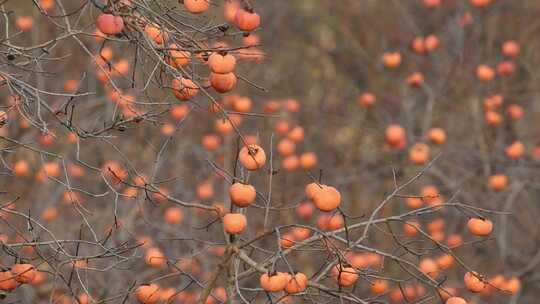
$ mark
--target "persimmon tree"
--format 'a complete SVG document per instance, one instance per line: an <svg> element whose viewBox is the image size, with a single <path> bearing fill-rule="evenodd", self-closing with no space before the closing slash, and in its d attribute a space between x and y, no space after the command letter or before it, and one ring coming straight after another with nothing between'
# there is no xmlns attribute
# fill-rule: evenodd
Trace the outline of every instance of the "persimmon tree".
<svg viewBox="0 0 540 304"><path fill-rule="evenodd" d="M7 0L0 2L3 19L0 43L1 157L3 168L0 211L0 292L7 301L38 303L318 303L336 301L343 303L479 303L479 299L517 301L522 293L522 278L538 265L534 261L517 273L501 267L478 269L476 248L492 248L495 237L499 243L512 209L478 202L486 195L507 195L510 206L523 188L501 170L493 173L488 146L497 141L496 135L483 137L484 128L500 124L503 97L492 83L514 74L521 43L506 39L500 50L505 59L495 68L476 59L462 67L480 88L487 123L460 138L452 134L450 127L435 123L435 101L445 90L430 83L449 76L436 60L454 62L447 37L433 33L393 41L393 49L370 43L376 56L370 67L348 78L367 79L377 71L380 83L360 80L364 89L337 114L335 108L315 109L313 100L291 98L283 91L271 89L255 75L269 72L267 59L286 55L274 49L267 57L260 36L271 29L266 20L313 4L263 3L259 1L211 0L156 1L134 0L83 1L37 0L26 3ZM429 15L453 10L456 5L433 1L392 2L408 22L417 21L427 28L438 22L414 17L414 9ZM485 17L493 1L469 1L451 29L461 29ZM441 170L455 162L481 169L488 187L459 187L468 170ZM425 111L384 109L385 99L401 98L422 104ZM479 139L481 154L463 155L449 148L449 142L466 143ZM504 148L505 157L516 162L524 157L525 146L516 139ZM524 109L516 104L507 107L509 120L519 121ZM344 18L342 34L355 32L349 18ZM350 50L369 58L360 41ZM299 77L281 75L279 81L292 85ZM323 128L327 119L346 126ZM361 203L357 193L362 193L374 203ZM322 33L323 52L331 44ZM374 11L382 4L365 4ZM400 119L395 111L411 116Z"/></svg>

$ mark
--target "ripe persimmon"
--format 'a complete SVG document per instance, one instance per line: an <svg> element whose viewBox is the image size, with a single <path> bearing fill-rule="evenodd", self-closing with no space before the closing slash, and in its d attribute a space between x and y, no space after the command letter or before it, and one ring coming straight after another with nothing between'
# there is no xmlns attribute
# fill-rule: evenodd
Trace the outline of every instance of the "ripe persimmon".
<svg viewBox="0 0 540 304"><path fill-rule="evenodd" d="M404 300L404 296L402 290L399 288L394 288L389 294L389 296L390 300L394 303L400 303Z"/></svg>
<svg viewBox="0 0 540 304"><path fill-rule="evenodd" d="M523 107L522 107L519 105L515 104L511 104L510 106L509 104L506 110L507 114L510 119L515 121L519 120L523 117L524 113Z"/></svg>
<svg viewBox="0 0 540 304"><path fill-rule="evenodd" d="M524 153L525 149L525 148L524 144L520 141L514 141L512 144L505 148L505 152L508 158L513 159L511 160L516 160L522 157Z"/></svg>
<svg viewBox="0 0 540 304"><path fill-rule="evenodd" d="M112 67L112 71L111 75L114 76L126 76L128 73L130 69L130 64L128 60L126 59L121 59L114 63Z"/></svg>
<svg viewBox="0 0 540 304"><path fill-rule="evenodd" d="M516 65L511 61L502 61L498 63L496 69L498 75L501 76L510 76L514 73L516 69Z"/></svg>
<svg viewBox="0 0 540 304"><path fill-rule="evenodd" d="M54 177L58 177L60 174L60 166L55 162L47 162L43 164L42 169L47 176Z"/></svg>
<svg viewBox="0 0 540 304"><path fill-rule="evenodd" d="M513 40L508 40L510 41L505 41L502 46L502 52L504 56L513 58L518 56L520 52L520 46L517 42Z"/></svg>
<svg viewBox="0 0 540 304"><path fill-rule="evenodd" d="M154 304L159 302L160 298L160 288L157 284L151 283L153 284L143 285L139 286L136 290L135 294L137 299L140 303L147 304Z"/></svg>
<svg viewBox="0 0 540 304"><path fill-rule="evenodd" d="M11 269L12 274L15 276L15 280L20 283L24 284L25 283L29 283L33 281L35 277L36 273L36 271L35 267L31 264L26 264L22 263L24 264L15 264Z"/></svg>
<svg viewBox="0 0 540 304"><path fill-rule="evenodd" d="M103 33L109 35L115 35L121 33L124 27L124 21L122 17L109 14L102 14L97 17L96 21L96 25L99 30Z"/></svg>
<svg viewBox="0 0 540 304"><path fill-rule="evenodd" d="M402 57L400 53L398 52L387 52L382 55L382 60L384 65L388 68L396 68L400 65L402 61Z"/></svg>
<svg viewBox="0 0 540 304"><path fill-rule="evenodd" d="M161 250L155 247L154 247L147 249L147 250L145 254L145 261L148 266L159 268L157 267L162 267L166 264L167 260L167 259Z"/></svg>
<svg viewBox="0 0 540 304"><path fill-rule="evenodd" d="M436 262L439 268L443 270L446 270L450 268L454 265L455 261L454 257L450 254L444 254L436 258Z"/></svg>
<svg viewBox="0 0 540 304"><path fill-rule="evenodd" d="M87 293L81 293L77 298L79 304L89 304L91 303L90 298Z"/></svg>
<svg viewBox="0 0 540 304"><path fill-rule="evenodd" d="M235 21L236 14L237 12L240 8L240 3L236 0L233 0L229 1L224 1L224 8L223 12L225 20L231 23Z"/></svg>
<svg viewBox="0 0 540 304"><path fill-rule="evenodd" d="M354 285L357 281L359 276L355 269L351 267L347 267L339 264L332 268L331 273L332 278L337 282L337 284L343 287L348 287Z"/></svg>
<svg viewBox="0 0 540 304"><path fill-rule="evenodd" d="M20 30L23 31L28 31L33 28L34 22L34 21L32 17L28 16L17 16L15 22L16 27Z"/></svg>
<svg viewBox="0 0 540 304"><path fill-rule="evenodd" d="M458 297L451 297L446 300L445 304L467 304L467 301L462 298Z"/></svg>
<svg viewBox="0 0 540 304"><path fill-rule="evenodd" d="M423 206L423 201L421 198L415 197L407 197L406 200L406 206L410 209L415 210L413 209L417 209Z"/></svg>
<svg viewBox="0 0 540 304"><path fill-rule="evenodd" d="M217 92L221 93L225 93L230 91L235 87L237 82L237 78L235 74L231 72L232 73L221 74L215 73L211 73L209 79L211 85Z"/></svg>
<svg viewBox="0 0 540 304"><path fill-rule="evenodd" d="M316 207L320 210L325 211L330 211L334 210L340 206L341 202L341 195L339 191L335 188L331 186L322 185L322 187L316 191L313 197L313 202Z"/></svg>
<svg viewBox="0 0 540 304"><path fill-rule="evenodd" d="M449 235L446 241L446 243L449 247L450 248L456 248L462 245L463 243L463 239L461 235L457 234L453 234Z"/></svg>
<svg viewBox="0 0 540 304"><path fill-rule="evenodd" d="M288 275L287 285L286 283L285 290L286 292L291 294L298 293L305 291L308 285L308 279L306 275L300 272L297 273L293 275Z"/></svg>
<svg viewBox="0 0 540 304"><path fill-rule="evenodd" d="M415 143L411 148L409 152L409 158L410 162L416 165L422 165L426 164L429 159L430 155L430 150L429 146L424 143Z"/></svg>
<svg viewBox="0 0 540 304"><path fill-rule="evenodd" d="M250 34L244 37L243 40L243 45L247 47L252 47L256 46L260 44L260 38L257 34L251 33Z"/></svg>
<svg viewBox="0 0 540 304"><path fill-rule="evenodd" d="M244 9L241 8L236 11L235 20L234 19L235 24L239 29L243 31L250 32L258 28L260 24L261 20L260 16L256 13L252 11L248 11Z"/></svg>
<svg viewBox="0 0 540 304"><path fill-rule="evenodd" d="M445 226L445 222L443 218L437 218L427 223L426 227L429 232L437 231L441 231L443 230Z"/></svg>
<svg viewBox="0 0 540 304"><path fill-rule="evenodd" d="M1 272L0 273L0 290L5 291L11 291L17 288L18 285L12 272L8 271L3 271Z"/></svg>
<svg viewBox="0 0 540 304"><path fill-rule="evenodd" d="M344 226L344 219L342 215L338 213L334 214L324 214L320 215L317 221L317 225L321 230L326 231L332 231L343 228Z"/></svg>
<svg viewBox="0 0 540 304"><path fill-rule="evenodd" d="M376 102L376 98L374 94L367 92L363 93L358 97L357 103L361 106L361 107L366 108L372 107Z"/></svg>
<svg viewBox="0 0 540 304"><path fill-rule="evenodd" d="M51 222L57 219L59 214L57 208L51 207L47 208L41 213L41 219L46 222Z"/></svg>
<svg viewBox="0 0 540 304"><path fill-rule="evenodd" d="M252 204L255 200L257 195L256 190L254 186L247 184L243 184L238 182L231 185L229 189L229 194L232 203L239 207L246 207Z"/></svg>
<svg viewBox="0 0 540 304"><path fill-rule="evenodd" d="M173 90L173 92L177 99L181 101L185 101L189 100L195 96L196 96L199 90L198 86L190 79L181 77L173 79L171 86Z"/></svg>
<svg viewBox="0 0 540 304"><path fill-rule="evenodd" d="M488 182L489 187L494 191L498 192L503 190L507 188L508 184L508 177L504 174L495 174L491 176L490 175Z"/></svg>
<svg viewBox="0 0 540 304"><path fill-rule="evenodd" d="M55 144L56 140L56 137L54 133L50 131L49 132L43 133L40 135L39 140L40 145L44 147L49 147Z"/></svg>
<svg viewBox="0 0 540 304"><path fill-rule="evenodd" d="M219 136L215 134L206 134L208 135L204 135L202 139L202 146L208 151L214 151L218 149L221 143L221 140Z"/></svg>
<svg viewBox="0 0 540 304"><path fill-rule="evenodd" d="M304 240L310 236L311 234L311 230L307 228L299 227L295 227L292 232L292 236L293 235L295 240L300 241Z"/></svg>
<svg viewBox="0 0 540 304"><path fill-rule="evenodd" d="M28 177L30 174L30 166L27 161L23 160L18 160L13 166L13 173L18 177Z"/></svg>
<svg viewBox="0 0 540 304"><path fill-rule="evenodd" d="M169 302L170 303L172 302L174 297L177 293L177 291L173 288L164 288L166 289L162 289L159 293L160 300L165 302L165 303Z"/></svg>
<svg viewBox="0 0 540 304"><path fill-rule="evenodd" d="M128 172L124 167L123 165L118 162L114 160L110 160L105 162L101 169L102 174L108 179L115 181L115 183L126 180L128 176Z"/></svg>
<svg viewBox="0 0 540 304"><path fill-rule="evenodd" d="M300 160L298 156L296 155L290 155L282 159L282 163L281 165L284 170L288 172L290 172L298 170L300 166Z"/></svg>
<svg viewBox="0 0 540 304"><path fill-rule="evenodd" d="M248 97L240 97L236 99L235 99L232 105L233 109L238 112L246 113L250 111L252 106L252 102L250 98Z"/></svg>
<svg viewBox="0 0 540 304"><path fill-rule="evenodd" d="M223 118L222 120L221 118L216 120L214 126L216 131L222 135L229 134L234 131L234 126L232 122L227 119Z"/></svg>
<svg viewBox="0 0 540 304"><path fill-rule="evenodd" d="M40 6L43 10L48 11L52 10L54 8L55 4L55 0L40 0L39 3Z"/></svg>
<svg viewBox="0 0 540 304"><path fill-rule="evenodd" d="M419 54L421 54L425 53L426 50L424 38L422 37L416 37L412 40L411 45L412 50Z"/></svg>
<svg viewBox="0 0 540 304"><path fill-rule="evenodd" d="M387 280L379 279L372 282L370 290L375 295L379 295L383 294L387 292L389 288L389 285Z"/></svg>
<svg viewBox="0 0 540 304"><path fill-rule="evenodd" d="M190 52L186 50L182 50L178 45L173 43L169 45L169 55L173 63L174 63L174 67L182 67L188 65L191 61L191 54Z"/></svg>
<svg viewBox="0 0 540 304"><path fill-rule="evenodd" d="M505 283L502 289L508 292L513 295L513 294L517 294L520 291L521 287L521 282L519 278L517 277L512 277Z"/></svg>
<svg viewBox="0 0 540 304"><path fill-rule="evenodd" d="M424 40L425 45L426 49L428 52L432 52L436 50L440 46L440 42L439 38L435 35L428 35Z"/></svg>
<svg viewBox="0 0 540 304"><path fill-rule="evenodd" d="M474 293L478 293L482 291L485 288L486 284L479 278L477 273L475 272L466 272L464 276L464 280L465 286L468 290Z"/></svg>
<svg viewBox="0 0 540 304"><path fill-rule="evenodd" d="M494 111L486 111L485 116L485 120L488 125L495 126L500 125L502 121L502 118L500 114Z"/></svg>
<svg viewBox="0 0 540 304"><path fill-rule="evenodd" d="M289 98L285 100L284 105L286 110L291 113L296 113L300 111L300 102L297 100L293 98Z"/></svg>
<svg viewBox="0 0 540 304"><path fill-rule="evenodd" d="M280 246L285 249L287 249L295 245L295 240L294 236L290 233L286 233L282 235L280 239Z"/></svg>
<svg viewBox="0 0 540 304"><path fill-rule="evenodd" d="M173 225L177 225L181 223L183 219L183 213L181 208L177 207L170 207L165 210L164 217L164 219L167 224Z"/></svg>
<svg viewBox="0 0 540 304"><path fill-rule="evenodd" d="M276 132L281 135L287 134L289 131L291 127L288 121L286 120L280 120L276 122L275 127L274 127Z"/></svg>
<svg viewBox="0 0 540 304"><path fill-rule="evenodd" d="M427 136L429 141L435 144L440 145L445 143L446 139L446 133L444 129L440 128L433 128L428 131L428 135Z"/></svg>
<svg viewBox="0 0 540 304"><path fill-rule="evenodd" d="M487 65L479 65L476 69L476 75L478 79L484 82L491 81L495 76L495 72L492 68Z"/></svg>
<svg viewBox="0 0 540 304"><path fill-rule="evenodd" d="M477 236L486 236L490 235L493 229L493 224L490 220L486 219L476 218L472 218L468 221L467 226L468 228L470 233Z"/></svg>
<svg viewBox="0 0 540 304"><path fill-rule="evenodd" d="M287 137L288 138L296 142L300 142L304 140L305 132L303 127L299 126L295 126L288 132Z"/></svg>
<svg viewBox="0 0 540 304"><path fill-rule="evenodd" d="M226 74L234 72L236 64L236 59L233 55L229 54L222 54L218 52L214 52L209 56L208 61L208 65L213 73Z"/></svg>
<svg viewBox="0 0 540 304"><path fill-rule="evenodd" d="M304 203L300 203L296 209L296 212L297 216L301 219L307 220L311 218L314 212L314 208L312 204L308 202L302 202Z"/></svg>
<svg viewBox="0 0 540 304"><path fill-rule="evenodd" d="M189 112L189 108L188 105L184 104L179 104L181 105L175 105L171 107L170 112L171 117L175 120L179 121L185 118Z"/></svg>
<svg viewBox="0 0 540 304"><path fill-rule="evenodd" d="M281 104L278 101L272 100L268 101L267 101L264 106L264 112L268 114L271 114L276 112L281 108Z"/></svg>
<svg viewBox="0 0 540 304"><path fill-rule="evenodd" d="M208 10L210 5L210 0L184 0L184 6L188 12L195 14L200 14Z"/></svg>
<svg viewBox="0 0 540 304"><path fill-rule="evenodd" d="M391 146L396 146L400 144L405 138L406 136L405 129L401 126L396 124L392 124L387 127L385 131L385 136L387 143Z"/></svg>
<svg viewBox="0 0 540 304"><path fill-rule="evenodd" d="M266 292L276 292L283 291L287 285L288 281L288 274L281 272L278 272L274 273L270 273L272 274L266 273L262 274L259 279L260 285Z"/></svg>
<svg viewBox="0 0 540 304"><path fill-rule="evenodd" d="M223 223L225 231L230 234L238 234L242 233L245 229L247 225L247 219L244 214L236 213L227 213L223 218Z"/></svg>
<svg viewBox="0 0 540 304"><path fill-rule="evenodd" d="M244 136L245 141L247 145L258 145L259 143L259 139L257 135L249 134L248 134Z"/></svg>
<svg viewBox="0 0 540 304"><path fill-rule="evenodd" d="M412 87L418 87L422 85L422 83L424 83L425 78L423 74L419 72L415 72L411 74L406 78L406 80L407 84Z"/></svg>
<svg viewBox="0 0 540 304"><path fill-rule="evenodd" d="M366 268L370 266L370 264L366 254L358 253L359 254L353 253L352 253L347 256L347 260L352 267L362 269L362 268Z"/></svg>
<svg viewBox="0 0 540 304"><path fill-rule="evenodd" d="M318 191L323 188L323 185L316 182L312 182L308 184L307 184L305 188L305 191L306 197L312 200L313 200Z"/></svg>
<svg viewBox="0 0 540 304"><path fill-rule="evenodd" d="M421 191L422 199L425 202L430 205L437 205L442 203L442 198L439 192L438 188L432 185L429 185L422 187Z"/></svg>
<svg viewBox="0 0 540 304"><path fill-rule="evenodd" d="M311 152L307 152L300 155L300 164L304 170L310 170L314 168L317 164L317 157L315 153Z"/></svg>
<svg viewBox="0 0 540 304"><path fill-rule="evenodd" d="M403 225L403 229L405 234L410 237L414 236L418 234L418 229L420 228L420 224L418 221L414 220L412 220L405 222Z"/></svg>
<svg viewBox="0 0 540 304"><path fill-rule="evenodd" d="M166 123L162 125L161 129L161 133L166 136L173 136L176 131L176 129L174 125L169 123Z"/></svg>
<svg viewBox="0 0 540 304"><path fill-rule="evenodd" d="M495 110L499 108L503 105L504 101L504 97L500 94L494 94L494 95L486 97L484 100L484 107L486 111Z"/></svg>
<svg viewBox="0 0 540 304"><path fill-rule="evenodd" d="M436 262L436 261L431 258L424 258L420 261L419 266L419 268L421 272L428 276L433 278L437 277L437 276L439 272L439 267Z"/></svg>
<svg viewBox="0 0 540 304"><path fill-rule="evenodd" d="M277 150L280 155L284 156L288 156L294 154L296 147L296 143L288 138L284 138L279 141L277 145Z"/></svg>
<svg viewBox="0 0 540 304"><path fill-rule="evenodd" d="M240 150L238 159L243 166L248 170L257 170L261 168L265 165L266 161L266 155L262 147L255 145L248 145L250 146L245 146Z"/></svg>
<svg viewBox="0 0 540 304"><path fill-rule="evenodd" d="M196 190L197 196L199 199L204 200L209 200L213 198L215 193L213 185L211 181L204 181L198 185Z"/></svg>
<svg viewBox="0 0 540 304"><path fill-rule="evenodd" d="M148 37L153 40L156 44L161 45L168 39L168 34L162 29L158 26L150 23L146 25L144 30Z"/></svg>

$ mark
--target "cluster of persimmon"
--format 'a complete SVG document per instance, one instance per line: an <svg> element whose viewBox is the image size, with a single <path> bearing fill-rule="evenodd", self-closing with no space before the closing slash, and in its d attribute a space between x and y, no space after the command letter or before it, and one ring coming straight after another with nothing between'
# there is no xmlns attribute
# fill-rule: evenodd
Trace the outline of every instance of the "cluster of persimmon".
<svg viewBox="0 0 540 304"><path fill-rule="evenodd" d="M471 292L476 293L480 293L484 296L490 296L496 290L506 293L514 294L518 292L521 285L520 281L516 276L506 280L502 275L498 275L491 279L486 279L476 273L468 272L464 278L464 286ZM421 272L430 277L437 278L442 272L450 269L456 264L454 255L451 253L445 253L435 258L425 257L420 260L418 266ZM441 217L426 224L426 230L432 240L439 242L444 242L447 247L452 250L463 246L463 237L458 234L452 234L446 237L444 232L445 222ZM472 218L467 222L467 227L471 235L476 236L485 237L490 235L493 229L493 225L490 220L482 218ZM403 226L404 233L409 237L418 236L422 226L418 221L414 220L406 222ZM439 292L440 296L444 299L458 295L457 289L451 286L443 286ZM396 291L390 294L390 298L397 302L403 300L403 295ZM412 291L406 299L411 299ZM408 203L409 207L413 203Z"/></svg>
<svg viewBox="0 0 540 304"><path fill-rule="evenodd" d="M502 48L502 54L505 59L499 62L496 69L483 65L477 66L476 75L480 81L487 82L493 80L497 74L502 77L511 76L517 68L513 60L519 55L520 49L519 45L516 41L510 40L503 43ZM490 294L492 290L497 289L513 294L519 290L520 282L518 278L512 278L506 283L499 274L496 284L491 284L479 276L468 273L465 277L465 286L472 292L480 292L484 295ZM436 206L443 202L437 188L433 186L427 186L422 189L422 196L406 198L407 207L414 209L420 208L426 203L431 206ZM486 97L484 104L486 124L493 126L498 126L503 122L503 116L497 112L503 105L503 96L499 94ZM441 271L450 268L455 262L452 254L444 254L436 259L426 258L420 261L419 268L428 275L435 275ZM392 124L385 130L385 140L389 147L395 150L404 150L407 146L407 132L404 127L398 124ZM418 54L425 54L437 50L440 46L440 42L437 36L431 35L424 37L416 37L411 44L411 49ZM423 142L417 142L410 147L408 155L410 163L417 165L425 165L430 159L430 146ZM493 224L488 218L472 217L466 225L470 233L475 236L485 237L490 235L493 229ZM438 242L445 241L444 221L440 218L426 224L430 238ZM442 128L431 128L427 133L424 139L435 145L441 145L445 143L447 138L446 131ZM518 140L508 145L504 151L509 160L519 160L524 154L525 148L522 142ZM391 69L397 68L402 64L403 58L401 52L387 52L382 55L382 61L385 67ZM508 178L505 174L499 173L489 177L488 186L494 191L502 191L508 187ZM372 92L364 92L357 99L358 104L364 108L373 108L377 102L377 96ZM519 121L524 115L523 108L517 104L511 104L506 107L506 113L510 121ZM409 237L418 235L422 225L414 219L403 224L404 233ZM419 86L424 80L423 75L419 73L414 73L407 78L408 85ZM458 235L450 235L446 241L450 248L460 246L462 237ZM422 2L429 8L435 8L442 5L442 1L434 0L427 0ZM470 1L471 5L478 7L487 7L492 1ZM403 300L402 292L396 291L389 295L394 301L398 302ZM449 299L447 303L468 303L463 299L454 297ZM442 293L444 300L451 295ZM411 301L412 290L406 298Z"/></svg>
<svg viewBox="0 0 540 304"><path fill-rule="evenodd" d="M406 148L407 144L407 134L405 128L398 124L390 124L385 131L385 140L389 147L394 150L402 150ZM429 145L423 142L417 142L410 147L409 152L409 160L411 164L418 165L425 165L431 159L431 149ZM443 145L447 139L446 131L443 128L437 127L428 130L425 140L430 143L437 146Z"/></svg>
<svg viewBox="0 0 540 304"><path fill-rule="evenodd" d="M199 294L195 293L179 292L173 288L165 288L155 283L145 284L138 287L135 292L136 299L141 303L147 304L166 303L195 303L199 296ZM217 287L212 291L211 295L207 300L205 304L226 303L227 299L227 295L225 289L222 287Z"/></svg>
<svg viewBox="0 0 540 304"><path fill-rule="evenodd" d="M298 145L304 141L305 135L305 129L300 125L294 125L290 118L283 118L275 122L274 127L275 132L280 138L276 146L278 154L282 157L281 166L285 171L292 172L301 168L308 171L314 168L317 164L317 155L313 152L305 152L299 155L297 153ZM300 103L295 99L286 99L281 102L273 100L267 102L264 109L267 114L275 114L283 106L286 114L294 114L300 111Z"/></svg>
<svg viewBox="0 0 540 304"><path fill-rule="evenodd" d="M250 32L255 30L260 26L261 20L260 16L250 8L242 8L239 1L230 1L225 2L224 11L224 15L227 21L232 22L239 29L246 32ZM104 13L97 17L96 22L99 30L103 33L109 35L116 35L122 33L125 25L123 17L119 15L115 15L113 11L109 13ZM185 10L193 14L201 14L207 11L211 5L212 0L183 0L183 6ZM156 26L154 25L147 25L146 32L152 34L151 37L155 39L163 34L159 28L151 28ZM129 7L133 5L131 0L122 0L119 4L123 7Z"/></svg>
<svg viewBox="0 0 540 304"><path fill-rule="evenodd" d="M255 144L251 144L243 147L240 151L238 157L239 162L249 171L255 171L263 168L267 160L266 154L262 147ZM257 195L256 190L252 185L234 182L229 189L230 198L232 203L239 208L244 208L250 206L255 200ZM228 213L223 216L223 225L226 232L230 234L239 234L243 232L247 226L247 219L245 215L241 213Z"/></svg>
<svg viewBox="0 0 540 304"><path fill-rule="evenodd" d="M0 291L7 291L11 292L23 284L39 283L36 281L40 279L37 274L38 272L35 267L31 264L25 263L18 263L20 264L15 264L8 270L0 271Z"/></svg>
<svg viewBox="0 0 540 304"><path fill-rule="evenodd" d="M34 18L31 16L18 15L15 19L15 25L17 29L23 32L27 32L31 30L34 26ZM40 0L36 2L39 6L40 9L48 13L52 13L56 6L55 1L56 0Z"/></svg>
<svg viewBox="0 0 540 304"><path fill-rule="evenodd" d="M163 53L165 62L178 74L183 75L174 78L170 85L176 98L181 101L189 101L198 94L200 89L208 84L219 93L224 93L232 91L238 82L235 73L237 57L241 59L260 61L264 54L253 47L259 44L259 39L256 34L250 33L260 26L260 16L250 8L242 8L237 1L226 1L224 5L224 16L226 20L232 23L245 34L243 42L246 49L238 51L234 54L228 50L228 45L224 42L218 42L213 45L207 45L202 49L184 46L172 41L169 31L141 16L128 17L127 21L123 17L112 12L99 15L96 20L97 29L95 34L96 40L101 41L108 36L122 34L126 29L127 23L136 30L145 34L147 39L153 43L156 49ZM111 47L103 47L95 58L98 65L96 73L98 79L103 82L111 100L119 104L125 117L137 116L138 112L134 107L134 98L121 92L117 87L112 87L108 84L113 76L126 76L129 71L130 63L125 59L121 59L114 63L109 62L113 59L113 53ZM211 74L201 83L186 71L186 67L191 63L194 58L198 59L200 64L207 65ZM185 10L194 14L200 14L205 12L210 8L211 0L188 0L182 2ZM130 1L124 1L123 6L128 7L132 5ZM215 49L216 51L210 53L205 49Z"/></svg>
<svg viewBox="0 0 540 304"><path fill-rule="evenodd" d="M512 295L519 291L521 283L517 277L506 279L500 274L489 280L475 273L467 272L464 278L464 284L469 291L475 293L480 293L484 296L490 296L495 289ZM499 63L496 72L487 66L479 66L476 72L479 79L483 81L489 81L493 79L496 73L500 76L504 77L512 75L515 69L515 65L512 61L519 53L519 45L514 41L507 41L503 44L502 53L507 59ZM425 275L435 278L443 271L455 266L455 259L453 253L444 253L437 258L425 257L420 260L418 267ZM426 229L430 238L437 242L446 241L448 248L457 248L463 243L461 235L453 234L446 238L444 230L444 221L441 217L426 224ZM406 206L413 210L422 207L425 203L429 206L436 206L443 203L443 199L438 190L434 185L423 187L420 196L406 198ZM385 131L385 139L388 146L394 150L402 150L406 148L408 135L406 129L398 124L391 124ZM486 98L485 104L486 114L486 122L491 125L499 125L502 121L501 115L495 112L503 105L503 97L498 94ZM474 236L487 237L493 232L493 223L488 219L481 217L471 217L467 223L468 232ZM409 162L415 165L426 165L430 158L430 146L423 142L417 142L410 147L408 155ZM419 54L425 54L437 50L440 45L439 38L433 34L426 37L416 37L411 44L412 50ZM402 290L396 289L388 294L392 302L410 301L418 298L426 292L421 290L421 286L407 287ZM447 139L446 131L440 127L429 129L424 139L433 145L443 145ZM382 55L382 62L386 68L395 69L402 64L402 55L398 52L387 52ZM448 304L469 303L462 298L457 297L457 289L443 287L438 293ZM502 191L508 186L508 177L503 174L495 174L489 178L488 186L495 191ZM505 150L506 156L513 161L522 157L525 149L523 144L519 141L514 141ZM374 107L377 103L377 96L372 92L365 92L359 95L357 102L361 107L368 109ZM403 228L405 235L409 237L418 236L423 225L417 220L411 220L404 223ZM523 116L523 108L516 104L508 105L506 112L511 121L519 121ZM423 75L419 73L414 73L407 78L407 83L412 86L419 86L424 80ZM441 1L423 1L427 7L434 8L441 5ZM486 7L490 2L471 1L472 5L479 7ZM353 276L358 272L352 267L349 272Z"/></svg>
<svg viewBox="0 0 540 304"><path fill-rule="evenodd" d="M280 292L284 291L290 294L294 294L304 292L308 286L308 278L304 273L298 272L292 274L281 272L270 272L268 273L263 273L260 277L259 281L261 288L267 292Z"/></svg>

